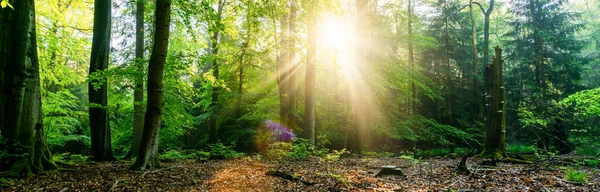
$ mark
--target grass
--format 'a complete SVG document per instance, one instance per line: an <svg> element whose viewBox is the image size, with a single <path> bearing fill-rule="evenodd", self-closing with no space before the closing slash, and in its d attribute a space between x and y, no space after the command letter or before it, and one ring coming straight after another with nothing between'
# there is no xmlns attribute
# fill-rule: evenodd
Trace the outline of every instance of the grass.
<svg viewBox="0 0 600 192"><path fill-rule="evenodd" d="M509 145L509 147L507 147L507 151L508 153L521 154L533 154L537 152L536 147L532 145L528 145L517 144L513 145Z"/></svg>
<svg viewBox="0 0 600 192"><path fill-rule="evenodd" d="M566 175L566 179L569 181L581 183L586 183L587 181L587 174L584 172L571 169L568 169Z"/></svg>

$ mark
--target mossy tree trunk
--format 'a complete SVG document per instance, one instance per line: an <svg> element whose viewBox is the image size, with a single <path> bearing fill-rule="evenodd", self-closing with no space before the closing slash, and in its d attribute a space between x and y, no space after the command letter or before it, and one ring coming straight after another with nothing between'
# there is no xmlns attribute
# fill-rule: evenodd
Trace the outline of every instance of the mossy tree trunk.
<svg viewBox="0 0 600 192"><path fill-rule="evenodd" d="M485 148L481 156L484 157L488 157L494 159L500 159L507 158L505 141L506 105L505 89L503 77L503 68L502 51L499 47L495 47L495 56L491 65L487 65L485 69L485 78L486 96L485 94L486 102L486 133Z"/></svg>
<svg viewBox="0 0 600 192"><path fill-rule="evenodd" d="M168 51L170 23L171 1L169 0L157 0L155 14L156 21L155 26L154 43L149 63L148 80L148 95L147 106L145 115L144 128L142 138L138 155L132 169L137 170L152 169L150 168L158 167L157 153L159 133L162 111L164 88L163 90L164 67Z"/></svg>
<svg viewBox="0 0 600 192"><path fill-rule="evenodd" d="M35 173L50 169L56 168L46 144L44 133L42 118L39 71L36 36L34 0L29 0L10 1L14 8L5 8L0 10L0 112L0 150L7 152L9 157L4 156L0 164L0 171L9 171L18 175Z"/></svg>
<svg viewBox="0 0 600 192"><path fill-rule="evenodd" d="M88 84L89 106L89 112L91 139L91 153L95 161L111 161L116 159L112 153L110 126L109 126L107 106L107 80L102 77L98 78L93 78ZM91 52L90 67L89 73L90 77L94 76L98 77L100 73L108 68L110 42L111 8L111 0L95 0L94 5L94 13L93 36Z"/></svg>

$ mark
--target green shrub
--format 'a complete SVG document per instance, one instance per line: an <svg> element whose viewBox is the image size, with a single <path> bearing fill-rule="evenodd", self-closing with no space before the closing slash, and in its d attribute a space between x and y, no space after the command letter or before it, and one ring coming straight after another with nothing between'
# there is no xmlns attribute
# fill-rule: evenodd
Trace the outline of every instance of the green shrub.
<svg viewBox="0 0 600 192"><path fill-rule="evenodd" d="M268 159L273 160L281 160L285 158L292 149L292 145L291 143L283 142L276 142L268 145L265 153L265 157Z"/></svg>
<svg viewBox="0 0 600 192"><path fill-rule="evenodd" d="M588 166L592 167L596 167L600 166L600 160L591 159L587 159L585 160L584 161L585 165Z"/></svg>
<svg viewBox="0 0 600 192"><path fill-rule="evenodd" d="M509 145L507 148L507 152L509 153L522 154L534 154L537 152L537 148L535 146L531 145L528 145L517 144L513 145Z"/></svg>
<svg viewBox="0 0 600 192"><path fill-rule="evenodd" d="M292 142L291 149L286 155L288 157L292 159L298 160L302 160L307 159L312 156L315 155L315 147L311 144L309 140L301 138L297 138Z"/></svg>
<svg viewBox="0 0 600 192"><path fill-rule="evenodd" d="M567 173L566 178L569 182L570 181L582 183L586 183L587 181L587 174L584 172L570 169L566 171L568 172Z"/></svg>
<svg viewBox="0 0 600 192"><path fill-rule="evenodd" d="M210 150L210 158L213 159L224 159L239 158L244 156L244 153L241 153L234 150L235 144L233 141L230 145L225 145L221 143L213 144L209 146Z"/></svg>
<svg viewBox="0 0 600 192"><path fill-rule="evenodd" d="M75 164L73 165L80 164L86 162L89 157L87 156L83 156L79 154L63 153L59 154L57 154L53 155L53 159L58 162L60 162L66 164Z"/></svg>

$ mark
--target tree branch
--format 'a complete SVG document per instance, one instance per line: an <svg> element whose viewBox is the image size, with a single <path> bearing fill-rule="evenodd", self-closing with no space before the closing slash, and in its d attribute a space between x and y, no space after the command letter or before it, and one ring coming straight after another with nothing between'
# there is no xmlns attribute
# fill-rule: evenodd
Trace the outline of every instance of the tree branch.
<svg viewBox="0 0 600 192"><path fill-rule="evenodd" d="M481 10L484 15L487 14L482 5L478 2L471 2L474 4L478 5L478 6Z"/></svg>

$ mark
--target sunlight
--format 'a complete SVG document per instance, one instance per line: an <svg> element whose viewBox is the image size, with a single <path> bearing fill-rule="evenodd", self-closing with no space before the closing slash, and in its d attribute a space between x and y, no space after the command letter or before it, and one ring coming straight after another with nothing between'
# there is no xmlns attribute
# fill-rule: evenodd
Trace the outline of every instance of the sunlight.
<svg viewBox="0 0 600 192"><path fill-rule="evenodd" d="M352 46L353 35L351 26L344 23L335 18L328 17L324 22L321 28L320 32L321 42L324 49L332 51L337 61L335 66L338 67L344 76L348 77L352 72L350 60L350 49Z"/></svg>

